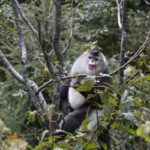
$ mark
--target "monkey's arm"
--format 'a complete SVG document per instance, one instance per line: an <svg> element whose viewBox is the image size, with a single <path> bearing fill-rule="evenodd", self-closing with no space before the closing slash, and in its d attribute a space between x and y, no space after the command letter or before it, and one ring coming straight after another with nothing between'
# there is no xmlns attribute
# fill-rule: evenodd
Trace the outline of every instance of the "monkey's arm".
<svg viewBox="0 0 150 150"><path fill-rule="evenodd" d="M81 81L87 80L83 78L81 80L80 78L80 83L78 79L78 83L75 88L87 101L86 100L85 104L92 104L93 102L94 101L100 103L101 103L100 100L100 99L97 93L97 90L102 90L102 91L106 89L104 88L110 87L108 86L113 84L112 77L107 74L101 74L101 77L96 78L98 79L93 79L97 77L93 76L95 77L91 76L89 76L87 77L91 79L91 82L95 82L89 86L92 86L91 87L91 89L90 87L88 91L86 88L84 90L84 86L85 87L86 87L86 83L85 85L81 83L83 82ZM79 87L82 86L83 86L83 87L83 91L82 92L82 88ZM80 90L77 89L79 88ZM89 85L87 85L88 87Z"/></svg>
<svg viewBox="0 0 150 150"><path fill-rule="evenodd" d="M60 102L59 109L61 112L63 116L63 117L67 115L71 110L70 103L69 105L68 98L68 92L70 83L70 79L66 79L63 86L60 87Z"/></svg>
<svg viewBox="0 0 150 150"><path fill-rule="evenodd" d="M61 121L59 127L60 125L60 129L64 130L64 131L73 133L73 132L81 126L83 120L85 119L88 107L83 107L81 108L80 108L71 112Z"/></svg>

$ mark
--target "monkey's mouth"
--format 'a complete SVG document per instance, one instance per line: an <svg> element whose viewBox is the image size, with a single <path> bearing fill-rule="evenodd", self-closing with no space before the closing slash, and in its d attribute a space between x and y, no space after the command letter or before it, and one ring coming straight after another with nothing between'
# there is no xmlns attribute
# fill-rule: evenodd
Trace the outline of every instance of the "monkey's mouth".
<svg viewBox="0 0 150 150"><path fill-rule="evenodd" d="M88 65L88 68L91 70L95 70L96 69L96 65Z"/></svg>

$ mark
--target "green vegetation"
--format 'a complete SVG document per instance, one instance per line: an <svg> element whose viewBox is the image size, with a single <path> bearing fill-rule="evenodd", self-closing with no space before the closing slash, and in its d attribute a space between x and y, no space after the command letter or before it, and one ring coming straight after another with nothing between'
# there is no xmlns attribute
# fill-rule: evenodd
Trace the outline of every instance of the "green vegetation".
<svg viewBox="0 0 150 150"><path fill-rule="evenodd" d="M126 33L125 40L125 52L124 61L132 60L124 69L124 73L123 82L120 88L111 87L111 93L104 91L99 93L104 105L100 106L104 113L100 119L100 128L104 128L110 124L111 142L111 148L115 150L123 149L128 150L142 150L150 149L150 69L150 34L150 20L150 3L146 0L129 0L126 2L125 17L125 29ZM87 128L90 124L88 120L84 120L83 129L86 128L86 132L79 131L77 138L69 133L65 141L56 142L58 137L47 136L47 130L45 120L44 122L45 112L41 115L34 104L32 99L29 95L27 85L21 83L12 76L0 57L0 145L0 149L5 150L14 149L19 145L18 149L26 149L27 144L29 149L40 150L51 148L55 150L77 150L88 149L86 150L96 149L97 143L93 140L86 139L93 132ZM121 31L118 26L117 9L116 0L103 0L62 0L61 11L61 29L59 41L60 49L63 53L64 70L61 76L68 73L74 60L83 52L89 49L92 43L97 41L97 44L108 59L109 63L110 73L117 69L120 63L119 61L121 40ZM60 64L56 54L54 46L55 20L55 6L53 0L21 0L19 3L23 14L33 26L38 33L34 32L25 21L24 17L20 16L19 19L25 41L27 52L27 60L28 78L33 81L39 86L51 79L57 81L47 85L42 91L44 97L50 111L45 113L51 114L51 104L58 104L57 93L57 88L62 83L57 83L60 76L59 72ZM0 49L15 69L22 75L24 75L22 63L22 52L19 43L18 31L15 22L15 18L11 2L10 0L0 0ZM55 74L58 74L58 78L54 79L52 74L49 70L44 52L46 52ZM88 90L92 84L88 79L80 90ZM119 73L115 73L113 76L114 85L119 83L118 77ZM141 52L138 50L145 40L148 43ZM105 149L105 143L101 143ZM137 57L132 59L132 55Z"/></svg>

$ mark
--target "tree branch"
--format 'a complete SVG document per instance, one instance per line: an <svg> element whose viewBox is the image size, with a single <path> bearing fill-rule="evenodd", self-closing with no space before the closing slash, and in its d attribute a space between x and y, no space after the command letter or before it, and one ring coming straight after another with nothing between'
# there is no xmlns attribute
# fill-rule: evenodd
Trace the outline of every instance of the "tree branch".
<svg viewBox="0 0 150 150"><path fill-rule="evenodd" d="M135 59L145 50L146 46L148 46L150 42L150 29L149 31L145 41L143 43L135 54L136 55L134 55L124 64L119 68L113 72L109 74L112 75L118 72L119 70L124 68ZM109 130L111 127L112 123L116 121L118 111L120 104L120 97L122 97L118 94L117 93L118 101L118 105L116 107L117 112L112 115L112 118L109 123L107 127ZM128 78L130 79L126 81L125 84L128 84L129 80L131 81L132 80L138 75L139 75L140 72L139 71L137 72L130 78ZM120 86L122 87L125 85Z"/></svg>
<svg viewBox="0 0 150 150"><path fill-rule="evenodd" d="M10 62L9 62L5 56L2 52L0 48L0 59L1 61L9 72L13 75L12 76L20 82L24 84L25 84L23 79L22 75L17 72L13 67Z"/></svg>
<svg viewBox="0 0 150 150"><path fill-rule="evenodd" d="M120 71L120 69L123 69L124 68L138 57L145 49L149 44L150 42L150 31L149 31L144 42L142 44L137 51L127 62L117 69L107 75L110 76L114 75ZM81 75L69 76L62 76L61 79L62 80L70 79L80 77L85 77L88 75L84 74L79 74ZM46 83L45 82L44 88L50 83L51 83L51 80L49 81ZM96 76L97 79L101 78L101 76Z"/></svg>
<svg viewBox="0 0 150 150"><path fill-rule="evenodd" d="M53 71L54 69L52 64L51 63L50 58L50 54L49 56L50 52L50 47L51 47L49 43L45 40L45 36L43 32L42 31L42 23L40 19L38 19L39 14L36 14L37 27L38 35L38 39L39 45L43 53L45 60L46 66L47 64L48 71L52 78L55 78L55 72ZM40 8L41 2L40 0L37 0L35 3L38 8Z"/></svg>
<svg viewBox="0 0 150 150"><path fill-rule="evenodd" d="M125 81L124 85L126 85L135 79L141 72L142 71L138 71L135 73L129 78Z"/></svg>
<svg viewBox="0 0 150 150"><path fill-rule="evenodd" d="M15 3L19 13L25 22L33 33L35 35L37 36L35 37L38 37L38 33L36 29L33 27L31 23L25 15L22 9L21 8L20 4L19 4L18 0L14 0L14 4Z"/></svg>
<svg viewBox="0 0 150 150"><path fill-rule="evenodd" d="M49 72L53 79L54 78L57 76L55 74L53 65L51 64L50 57L48 54L49 54L49 46L48 46L46 41L44 40L46 39L43 39L41 47L45 60L47 67Z"/></svg>
<svg viewBox="0 0 150 150"><path fill-rule="evenodd" d="M118 21L118 25L120 29L122 28L121 19L120 6L119 0L116 0L117 8L117 15Z"/></svg>
<svg viewBox="0 0 150 150"><path fill-rule="evenodd" d="M51 80L48 81L39 87L36 93L36 95L40 93L39 92L43 90L47 85L53 82L52 78Z"/></svg>
<svg viewBox="0 0 150 150"><path fill-rule="evenodd" d="M27 62L26 53L27 53L26 49L25 42L21 27L20 28L19 18L17 4L16 6L15 0L13 0L12 5L14 12L15 20L18 33L20 46L22 51L22 57L23 73L23 77L24 83L30 96L35 107L38 111L39 112L41 113L42 111L42 113L48 110L44 107L44 110L40 107L44 105L40 105L39 100L39 98L38 100L35 94L35 92L32 88L32 85L29 79L28 78ZM45 102L45 106L47 106L46 101L44 101ZM43 104L43 100L42 102Z"/></svg>
<svg viewBox="0 0 150 150"><path fill-rule="evenodd" d="M120 64L119 62L120 68L125 62L125 57L124 59L126 48L125 49L126 38L125 23L125 12L126 4L126 0L121 0L119 3L119 0L116 0L118 13L118 25L121 31L121 37L120 52ZM119 85L121 86L123 84L124 72L124 68L123 68L119 70Z"/></svg>
<svg viewBox="0 0 150 150"><path fill-rule="evenodd" d="M124 64L114 71L109 74L109 75L113 75L119 72L121 68L122 69L125 68L125 67L138 57L145 49L150 43L150 29L149 31L144 42L142 44L134 55Z"/></svg>
<svg viewBox="0 0 150 150"><path fill-rule="evenodd" d="M73 28L72 30L73 26L73 0L72 0L71 5L71 16L70 29L70 33L67 45L63 51L63 55L65 55L70 46L72 38L73 32Z"/></svg>
<svg viewBox="0 0 150 150"><path fill-rule="evenodd" d="M61 0L54 0L55 6L55 31L53 41L53 45L57 60L58 60L61 66L63 66L63 58L62 53L60 49L59 39L60 39L61 24Z"/></svg>
<svg viewBox="0 0 150 150"><path fill-rule="evenodd" d="M21 83L25 85L25 83L22 75L15 70L14 68L5 56L1 50L0 51L0 59L1 61L4 65L6 69L10 72L13 77ZM37 106L35 107L40 114L44 114L42 113L46 112L47 108L47 103L45 103L45 100L41 92L40 92L38 96L37 94L38 100L36 103L38 103L34 105ZM35 92L39 89L37 84L33 81L31 80L29 80L31 86L33 90L34 92L35 90ZM39 105L39 103L41 107L38 107Z"/></svg>

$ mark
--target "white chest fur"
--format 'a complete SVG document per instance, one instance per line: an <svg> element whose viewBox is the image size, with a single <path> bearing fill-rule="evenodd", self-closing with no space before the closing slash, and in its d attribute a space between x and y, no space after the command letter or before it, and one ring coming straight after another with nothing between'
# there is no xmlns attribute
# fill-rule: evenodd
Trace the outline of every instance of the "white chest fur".
<svg viewBox="0 0 150 150"><path fill-rule="evenodd" d="M78 92L73 88L71 87L70 86L68 96L69 102L72 108L75 109L76 109L83 105L86 101L86 99Z"/></svg>

